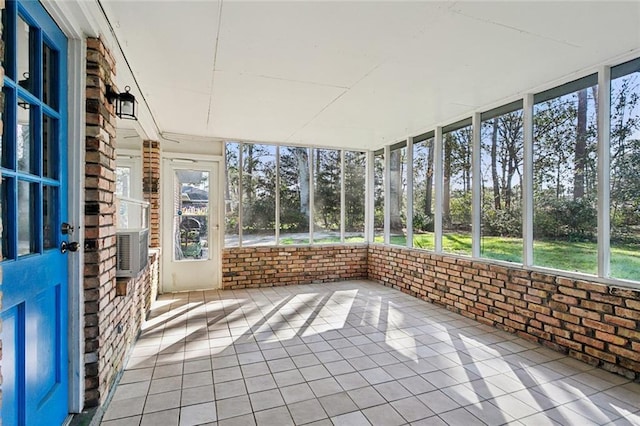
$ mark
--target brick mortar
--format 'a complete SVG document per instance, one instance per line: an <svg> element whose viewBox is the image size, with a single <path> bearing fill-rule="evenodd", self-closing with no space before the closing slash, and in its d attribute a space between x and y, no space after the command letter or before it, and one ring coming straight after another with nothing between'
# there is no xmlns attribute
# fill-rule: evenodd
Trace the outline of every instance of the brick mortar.
<svg viewBox="0 0 640 426"><path fill-rule="evenodd" d="M367 278L443 307L479 322L502 329L590 364L638 381L640 376L640 291L609 286L586 280L569 278L516 267L501 266L475 259L468 259L406 248L370 244L368 251Z"/></svg>
<svg viewBox="0 0 640 426"><path fill-rule="evenodd" d="M367 245L319 245L317 246L228 248L223 250L222 259L222 288L227 289L234 289L283 285L290 285L366 278L367 270Z"/></svg>

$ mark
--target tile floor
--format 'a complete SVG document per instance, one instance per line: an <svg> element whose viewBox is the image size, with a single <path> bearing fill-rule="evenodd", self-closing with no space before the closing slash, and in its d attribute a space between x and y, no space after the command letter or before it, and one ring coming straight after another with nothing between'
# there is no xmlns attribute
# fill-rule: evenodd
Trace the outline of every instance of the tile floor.
<svg viewBox="0 0 640 426"><path fill-rule="evenodd" d="M590 425L595 424L640 425L640 385L490 327L475 322L392 289L365 280L339 283L233 291L190 292L162 295L155 304L103 419L102 425L295 425L466 425Z"/></svg>

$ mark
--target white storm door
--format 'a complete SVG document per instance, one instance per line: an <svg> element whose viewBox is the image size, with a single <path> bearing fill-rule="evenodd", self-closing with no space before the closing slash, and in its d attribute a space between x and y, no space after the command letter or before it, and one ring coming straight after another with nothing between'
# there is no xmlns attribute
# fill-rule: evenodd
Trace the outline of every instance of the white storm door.
<svg viewBox="0 0 640 426"><path fill-rule="evenodd" d="M220 217L219 208L220 166L218 162L165 159L164 168L162 202L163 206L162 217L162 240L163 254L161 291L166 292L215 289L220 287L221 279L220 262Z"/></svg>

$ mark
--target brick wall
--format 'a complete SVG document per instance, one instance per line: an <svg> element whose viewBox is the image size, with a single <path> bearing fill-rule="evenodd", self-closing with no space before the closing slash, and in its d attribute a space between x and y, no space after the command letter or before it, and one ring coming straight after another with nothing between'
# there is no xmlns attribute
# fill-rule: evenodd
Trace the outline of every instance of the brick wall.
<svg viewBox="0 0 640 426"><path fill-rule="evenodd" d="M144 199L150 203L150 247L160 247L160 161L161 155L159 142L155 141L147 140L143 142L143 187Z"/></svg>
<svg viewBox="0 0 640 426"><path fill-rule="evenodd" d="M116 279L116 240L115 181L116 158L115 131L116 119L112 105L106 100L106 84L113 84L115 64L112 56L100 39L89 38L87 42L86 133L85 198L85 263L84 267L85 329L85 407L93 407L103 403L118 373L123 367L124 358L138 333L157 291L159 276L159 251L151 251L149 266L135 279Z"/></svg>
<svg viewBox="0 0 640 426"><path fill-rule="evenodd" d="M111 331L115 326L111 321L115 314L112 301L116 298L116 237L116 214L114 201L115 185L115 117L112 105L106 100L106 85L112 83L114 76L114 60L100 39L89 38L87 42L86 119L85 214L85 264L84 268L85 330L85 404L89 407L98 405L106 396L112 373L106 368L113 351L113 339Z"/></svg>
<svg viewBox="0 0 640 426"><path fill-rule="evenodd" d="M640 378L640 291L620 288L528 270L521 267L504 267L480 261L436 254L407 248L376 245L368 246L368 278L374 280L483 323L497 327L589 363L636 380Z"/></svg>
<svg viewBox="0 0 640 426"><path fill-rule="evenodd" d="M280 285L289 285L365 278L367 273L367 245L323 245L321 246L275 247L253 247L224 249L222 258L223 288L230 289Z"/></svg>

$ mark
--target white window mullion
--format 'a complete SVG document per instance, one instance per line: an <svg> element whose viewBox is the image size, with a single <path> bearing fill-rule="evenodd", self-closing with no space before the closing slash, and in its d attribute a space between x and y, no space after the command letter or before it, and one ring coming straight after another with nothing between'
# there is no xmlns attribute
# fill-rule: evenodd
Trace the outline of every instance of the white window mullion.
<svg viewBox="0 0 640 426"><path fill-rule="evenodd" d="M314 175L314 159L315 151L313 148L309 148L310 151L309 156L309 220L309 245L313 244L314 230L314 212L315 208L314 203L315 182Z"/></svg>
<svg viewBox="0 0 640 426"><path fill-rule="evenodd" d="M374 197L374 174L375 166L374 164L375 160L373 151L367 151L366 155L365 172L366 170L365 187L365 241L368 243L374 243L374 220L375 214L374 210L375 206Z"/></svg>
<svg viewBox="0 0 640 426"><path fill-rule="evenodd" d="M597 190L598 198L598 222L597 230L598 252L598 276L608 278L610 274L610 157L611 85L611 68L605 65L598 73L598 115L597 119L598 127L598 168L597 172L598 178L598 186Z"/></svg>
<svg viewBox="0 0 640 426"><path fill-rule="evenodd" d="M276 171L275 194L275 244L278 245L280 244L280 146L276 146Z"/></svg>
<svg viewBox="0 0 640 426"><path fill-rule="evenodd" d="M435 207L434 218L434 248L435 252L442 252L442 230L443 208L443 203L444 199L443 195L443 136L442 127L438 126L435 130L434 139L434 169L435 167L434 176Z"/></svg>
<svg viewBox="0 0 640 426"><path fill-rule="evenodd" d="M472 118L472 256L478 258L481 256L481 216L482 212L481 197L482 182L480 178L481 172L481 113L475 112Z"/></svg>
<svg viewBox="0 0 640 426"><path fill-rule="evenodd" d="M406 228L407 242L406 240L407 247L413 247L413 175L414 177L413 170L414 165L413 162L413 137L407 138L406 155L407 190L406 195Z"/></svg>
<svg viewBox="0 0 640 426"><path fill-rule="evenodd" d="M345 181L345 151L341 149L340 154L340 179L341 183L340 206L340 239L341 243L345 243L345 231L346 211L345 213L346 205L346 199L345 192L346 188Z"/></svg>
<svg viewBox="0 0 640 426"><path fill-rule="evenodd" d="M390 196L390 154L391 150L389 145L384 147L384 169L383 174L384 196L384 204L383 208L384 214L384 235L383 239L385 245L390 243L390 217L391 213Z"/></svg>
<svg viewBox="0 0 640 426"><path fill-rule="evenodd" d="M238 198L239 202L238 211L238 247L242 247L243 237L243 173L243 150L244 144L240 142L239 147L238 161L239 167L238 176L239 180L238 185Z"/></svg>
<svg viewBox="0 0 640 426"><path fill-rule="evenodd" d="M534 97L532 93L524 96L523 105L523 186L523 210L522 214L523 250L523 265L528 266L533 265L533 237L533 223L534 217L533 210L533 142Z"/></svg>

